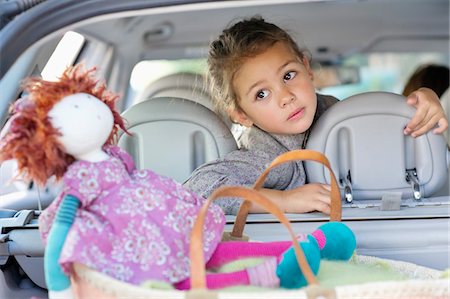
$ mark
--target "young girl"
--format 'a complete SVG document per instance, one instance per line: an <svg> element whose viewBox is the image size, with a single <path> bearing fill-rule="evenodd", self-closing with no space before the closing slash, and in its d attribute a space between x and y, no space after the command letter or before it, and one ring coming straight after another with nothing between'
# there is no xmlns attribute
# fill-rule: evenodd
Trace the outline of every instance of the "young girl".
<svg viewBox="0 0 450 299"><path fill-rule="evenodd" d="M211 44L208 61L211 90L218 109L226 112L232 120L249 128L241 138L241 149L230 153L225 157L199 167L184 185L204 197L208 197L212 191L222 185L240 185L251 186L267 166L275 157L284 152L305 147L311 127L324 112L338 100L333 97L316 94L313 84L313 75L307 55L300 49L287 32L259 17L238 22L226 30ZM315 211L330 213L330 186L322 184L314 183L305 184L306 177L302 161L276 168L267 179L262 192L286 212L295 213ZM418 110L405 129L404 133L416 137L422 135L438 124L433 133L443 133L449 125L435 92L426 88L420 88L408 97L407 102ZM218 202L226 214L236 214L241 201L233 198L228 198ZM250 211L254 213L262 212L258 206L253 206Z"/></svg>

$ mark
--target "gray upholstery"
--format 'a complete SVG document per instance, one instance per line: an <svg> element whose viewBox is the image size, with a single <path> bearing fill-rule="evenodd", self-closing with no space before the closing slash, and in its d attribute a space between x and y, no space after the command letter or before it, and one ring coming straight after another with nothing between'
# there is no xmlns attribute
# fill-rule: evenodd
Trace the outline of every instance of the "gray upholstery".
<svg viewBox="0 0 450 299"><path fill-rule="evenodd" d="M213 111L213 105L205 85L204 78L202 75L188 72L181 72L179 73L171 74L160 78L149 85L139 96L139 102L158 97L174 97L185 98L201 104Z"/></svg>
<svg viewBox="0 0 450 299"><path fill-rule="evenodd" d="M378 199L388 192L402 192L402 198L412 198L414 195L412 183L408 183L405 178L407 169L415 170L418 180L417 189L421 197L428 197L441 188L447 182L448 170L448 155L446 143L442 135L436 135L430 132L416 139L403 135L403 129L413 115L415 109L407 105L404 97L395 94L384 92L371 92L353 96L334 105L322 116L312 130L307 148L319 151L325 154L330 161L333 170L339 182L343 194L346 178L350 181L350 186L354 199ZM305 163L308 177L311 182L324 182L329 183L329 175L322 165L312 162Z"/></svg>
<svg viewBox="0 0 450 299"><path fill-rule="evenodd" d="M450 117L450 88L448 88L442 95L440 99L448 120ZM447 130L444 134L445 137L447 142L448 147L450 148L450 125Z"/></svg>
<svg viewBox="0 0 450 299"><path fill-rule="evenodd" d="M162 175L168 176L180 182L184 182L195 168L204 163L220 157L237 148L236 142L228 128L214 112L199 104L189 100L178 98L160 97L139 103L131 107L123 113L123 117L128 121L128 129L133 135L122 134L119 139L119 145L132 155L138 168L148 168Z"/></svg>
<svg viewBox="0 0 450 299"><path fill-rule="evenodd" d="M205 78L200 74L188 72L179 72L164 76L150 83L138 97L137 103L155 98L166 97L184 98L200 104L220 115L221 118L230 129L237 139L240 134L239 130L241 130L238 125L232 124L228 116L221 112L214 109L214 105L210 94L207 87Z"/></svg>

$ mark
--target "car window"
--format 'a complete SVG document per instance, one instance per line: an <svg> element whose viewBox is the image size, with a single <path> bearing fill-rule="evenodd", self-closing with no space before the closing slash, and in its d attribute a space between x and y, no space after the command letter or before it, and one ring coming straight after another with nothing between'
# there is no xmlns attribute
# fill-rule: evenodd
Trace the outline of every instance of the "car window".
<svg viewBox="0 0 450 299"><path fill-rule="evenodd" d="M449 54L431 52L411 53L389 53L371 53L354 55L342 61L339 65L330 67L325 64L313 63L315 84L318 91L325 94L330 94L341 100L358 93L370 91L384 91L401 93L408 79L416 68L423 64L433 63L446 65L449 61ZM188 72L202 75L206 75L206 59L181 59L179 60L147 60L141 61L134 66L130 80L130 89L128 97L133 99L133 103L139 99L141 93L155 81L165 76L177 73ZM356 74L357 78L351 78Z"/></svg>
<svg viewBox="0 0 450 299"><path fill-rule="evenodd" d="M85 37L77 32L71 31L67 31L61 39L49 59L41 73L42 77L47 80L55 80L63 73L65 69L68 65L72 65L80 53L85 42Z"/></svg>
<svg viewBox="0 0 450 299"><path fill-rule="evenodd" d="M418 53L376 53L355 55L344 60L342 64L346 66L356 66L359 71L359 82L354 84L342 84L335 86L327 87L320 90L323 94L330 94L341 100L358 93L370 91L384 91L393 92L401 94L408 79L417 67L421 65L431 63L447 65L449 61L449 55L444 53L424 52ZM320 78L320 69L316 76Z"/></svg>
<svg viewBox="0 0 450 299"><path fill-rule="evenodd" d="M128 98L133 99L132 104L139 100L143 91L154 82L163 77L173 74L185 72L203 75L206 73L206 59L181 59L179 60L147 60L141 61L135 65L131 73L130 80L130 85Z"/></svg>

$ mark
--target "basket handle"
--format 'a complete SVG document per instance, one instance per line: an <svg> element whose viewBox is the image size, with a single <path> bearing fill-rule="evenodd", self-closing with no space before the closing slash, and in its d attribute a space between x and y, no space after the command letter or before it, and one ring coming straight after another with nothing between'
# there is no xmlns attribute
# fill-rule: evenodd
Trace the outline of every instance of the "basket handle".
<svg viewBox="0 0 450 299"><path fill-rule="evenodd" d="M206 275L205 264L203 249L203 228L206 215L209 207L213 201L221 197L239 197L244 199L249 202L255 202L272 214L286 227L291 237L298 264L309 285L314 284L319 284L311 269L293 231L289 221L282 211L272 202L256 190L243 187L229 186L222 186L215 190L201 208L194 223L191 235L190 248L191 274L190 280L192 289L206 289Z"/></svg>
<svg viewBox="0 0 450 299"><path fill-rule="evenodd" d="M257 190L261 189L266 178L271 169L283 163L299 160L309 160L319 162L328 168L330 174L331 184L331 202L330 221L341 221L342 215L342 205L339 188L334 174L327 158L319 152L310 150L293 150L280 155L271 162L271 163L260 176L252 187ZM242 237L250 207L252 203L249 201L244 201L241 205L236 217L232 232L231 233L231 237L238 239Z"/></svg>

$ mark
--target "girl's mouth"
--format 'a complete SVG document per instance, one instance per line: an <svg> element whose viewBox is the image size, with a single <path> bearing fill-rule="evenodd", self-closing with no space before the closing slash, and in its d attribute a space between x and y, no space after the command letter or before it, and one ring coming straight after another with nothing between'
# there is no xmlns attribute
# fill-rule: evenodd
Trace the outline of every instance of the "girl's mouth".
<svg viewBox="0 0 450 299"><path fill-rule="evenodd" d="M292 120L296 120L301 118L304 114L305 108L300 108L296 110L288 117L287 121L288 119L288 121Z"/></svg>

